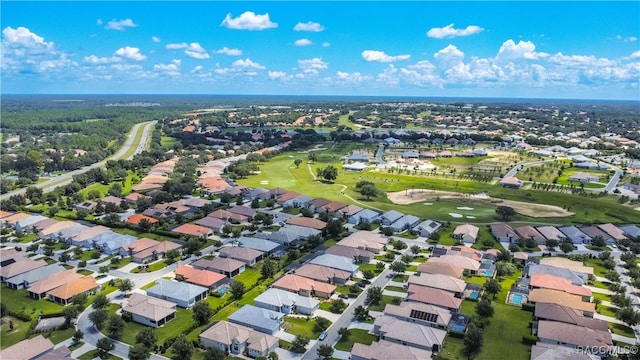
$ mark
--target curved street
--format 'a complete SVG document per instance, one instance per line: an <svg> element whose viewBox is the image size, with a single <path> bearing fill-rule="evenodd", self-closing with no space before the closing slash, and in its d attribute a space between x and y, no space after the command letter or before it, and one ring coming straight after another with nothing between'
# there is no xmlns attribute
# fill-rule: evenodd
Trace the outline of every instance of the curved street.
<svg viewBox="0 0 640 360"><path fill-rule="evenodd" d="M104 166L108 160L130 159L136 154L140 153L146 148L150 141L151 128L157 121L146 122L135 124L132 129L124 144L118 151L108 158L96 163L84 167L80 169L68 172L43 182L34 185L39 188L42 188L45 193L53 190L58 187L66 185L72 182L73 176L86 172L92 169ZM26 188L22 188L17 190L0 195L0 200L8 199L11 196L25 193ZM134 146L136 147L133 153L125 158L125 156ZM135 141L141 131L142 132L139 143Z"/></svg>

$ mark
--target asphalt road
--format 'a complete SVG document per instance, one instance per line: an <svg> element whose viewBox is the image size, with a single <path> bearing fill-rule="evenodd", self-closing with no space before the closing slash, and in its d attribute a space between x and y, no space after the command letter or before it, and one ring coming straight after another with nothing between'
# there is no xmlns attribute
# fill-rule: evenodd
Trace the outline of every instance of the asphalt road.
<svg viewBox="0 0 640 360"><path fill-rule="evenodd" d="M72 177L79 174L86 172L92 169L104 166L108 160L116 160L123 159L125 154L133 147L136 136L140 131L143 131L141 139L134 153L135 154L142 152L146 147L150 139L150 133L152 125L156 123L156 121L151 121L149 122L139 123L134 125L130 134L121 148L114 154L108 158L99 162L86 166L80 169L65 173L49 180L36 184L37 187L42 188L45 193L53 190L58 187L66 185L72 182ZM23 188L0 195L0 200L8 199L10 196L21 194L25 192L27 188ZM126 158L131 159L133 155Z"/></svg>

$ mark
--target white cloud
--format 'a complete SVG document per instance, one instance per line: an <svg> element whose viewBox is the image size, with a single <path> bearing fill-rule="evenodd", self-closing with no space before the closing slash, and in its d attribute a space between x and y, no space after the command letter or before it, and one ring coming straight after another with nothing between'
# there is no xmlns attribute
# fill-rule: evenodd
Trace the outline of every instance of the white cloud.
<svg viewBox="0 0 640 360"><path fill-rule="evenodd" d="M132 19L128 18L120 20L113 19L106 24L105 29L112 30L124 31L127 29L125 28L130 28L137 27L138 25L134 23Z"/></svg>
<svg viewBox="0 0 640 360"><path fill-rule="evenodd" d="M609 66L613 66L618 65L616 61L604 58L597 58L592 55L588 56L582 55L564 55L560 52L549 57L549 62L560 65L564 67L571 68L587 68Z"/></svg>
<svg viewBox="0 0 640 360"><path fill-rule="evenodd" d="M616 39L619 40L621 40L625 42L635 42L639 39L635 36L624 37L621 35L616 35Z"/></svg>
<svg viewBox="0 0 640 360"><path fill-rule="evenodd" d="M324 42L322 45L322 47L330 47L330 43L328 42Z"/></svg>
<svg viewBox="0 0 640 360"><path fill-rule="evenodd" d="M217 74L222 75L238 75L253 76L257 75L257 70L264 70L266 67L258 63L253 61L249 58L244 59L240 59L233 62L230 68L219 68L219 67L214 70Z"/></svg>
<svg viewBox="0 0 640 360"><path fill-rule="evenodd" d="M225 46L221 49L215 51L215 53L219 54L223 54L231 56L238 56L242 55L242 51L240 49L234 48L229 48Z"/></svg>
<svg viewBox="0 0 640 360"><path fill-rule="evenodd" d="M191 43L185 51L186 55L193 58L202 60L211 58L210 57L210 56L207 52L200 44L196 42L197 43Z"/></svg>
<svg viewBox="0 0 640 360"><path fill-rule="evenodd" d="M400 60L406 60L410 58L410 55L406 54L406 55L391 56L386 54L382 51L372 50L364 50L361 54L362 58L366 61L371 62L392 62Z"/></svg>
<svg viewBox="0 0 640 360"><path fill-rule="evenodd" d="M167 50L168 49L172 50L179 49L185 49L189 47L189 45L185 42L181 43L170 43L165 46Z"/></svg>
<svg viewBox="0 0 640 360"><path fill-rule="evenodd" d="M124 58L125 58L137 61L142 61L146 59L146 56L142 55L140 52L139 48L135 47L125 46L127 47L120 48L116 50L115 54Z"/></svg>
<svg viewBox="0 0 640 360"><path fill-rule="evenodd" d="M92 55L84 57L83 62L96 65L99 64L106 64L115 63L121 61L121 58L116 56L108 57L98 57L94 55Z"/></svg>
<svg viewBox="0 0 640 360"><path fill-rule="evenodd" d="M372 77L369 75L364 75L359 72L356 72L350 73L342 71L338 71L336 74L336 79L343 82L347 82L355 84L358 84L363 82L372 80Z"/></svg>
<svg viewBox="0 0 640 360"><path fill-rule="evenodd" d="M269 79L274 80L281 80L288 79L289 77L286 72L274 71L268 71L268 75Z"/></svg>
<svg viewBox="0 0 640 360"><path fill-rule="evenodd" d="M318 32L322 32L325 28L321 24L314 22L308 21L310 22L303 23L299 22L293 27L294 31L299 31Z"/></svg>
<svg viewBox="0 0 640 360"><path fill-rule="evenodd" d="M157 71L164 74L172 77L176 77L180 76L180 70L181 60L175 59L170 63L168 64L155 64L153 68Z"/></svg>
<svg viewBox="0 0 640 360"><path fill-rule="evenodd" d="M434 57L438 60L443 61L441 62L448 63L461 61L464 57L464 53L455 46L450 44L450 45L434 54Z"/></svg>
<svg viewBox="0 0 640 360"><path fill-rule="evenodd" d="M535 52L535 45L530 41L520 41L516 44L511 38L502 44L496 56L496 60L513 60L518 59L535 60L547 57L549 54L542 52Z"/></svg>
<svg viewBox="0 0 640 360"><path fill-rule="evenodd" d="M199 66L195 66L191 71L191 73L197 73L202 71L203 67L202 65L197 65Z"/></svg>
<svg viewBox="0 0 640 360"><path fill-rule="evenodd" d="M638 51L633 52L630 56L631 59L640 58L640 50L636 50Z"/></svg>
<svg viewBox="0 0 640 360"><path fill-rule="evenodd" d="M221 25L231 29L244 30L262 30L272 28L277 28L278 24L270 20L268 13L260 15L250 11L247 11L235 18L232 18L230 13L227 14Z"/></svg>
<svg viewBox="0 0 640 360"><path fill-rule="evenodd" d="M466 36L477 34L485 30L483 28L475 25L470 25L463 29L455 29L453 23L441 28L432 28L427 32L427 36L431 38L435 38L440 39Z"/></svg>
<svg viewBox="0 0 640 360"><path fill-rule="evenodd" d="M323 61L321 58L313 58L309 59L298 60L298 66L304 73L313 74L318 74L319 70L323 70L328 68L328 63Z"/></svg>
<svg viewBox="0 0 640 360"><path fill-rule="evenodd" d="M294 44L297 46L307 46L312 44L312 43L309 39L304 38L296 40Z"/></svg>
<svg viewBox="0 0 640 360"><path fill-rule="evenodd" d="M21 27L13 28L9 26L2 30L2 39L0 51L0 68L5 72L11 73L26 72L61 71L77 65L78 64L69 59L67 54L57 50L55 44L50 41L45 41L44 37L40 36L29 29L25 27Z"/></svg>
<svg viewBox="0 0 640 360"><path fill-rule="evenodd" d="M158 43L162 41L161 40L160 38L156 36L152 36L152 40L154 43Z"/></svg>
<svg viewBox="0 0 640 360"><path fill-rule="evenodd" d="M253 69L262 70L266 68L258 63L254 62L249 58L245 58L247 59L240 59L235 61L232 65L234 68L245 69Z"/></svg>

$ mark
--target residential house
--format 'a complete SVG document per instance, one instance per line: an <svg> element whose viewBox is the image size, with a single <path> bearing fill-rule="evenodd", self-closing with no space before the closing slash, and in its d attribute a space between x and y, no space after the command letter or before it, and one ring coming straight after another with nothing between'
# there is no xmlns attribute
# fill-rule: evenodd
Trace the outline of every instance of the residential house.
<svg viewBox="0 0 640 360"><path fill-rule="evenodd" d="M306 207L304 206L315 198L305 195L299 195L297 196L292 198L288 200L282 202L282 206L285 207L290 207L297 208Z"/></svg>
<svg viewBox="0 0 640 360"><path fill-rule="evenodd" d="M322 282L331 283L344 284L351 278L352 274L351 272L328 267L309 263L303 265L299 268L295 270L295 274L301 276Z"/></svg>
<svg viewBox="0 0 640 360"><path fill-rule="evenodd" d="M72 221L60 221L39 230L38 233L39 238L43 239L50 238L54 238L55 235L64 229L80 225L79 223Z"/></svg>
<svg viewBox="0 0 640 360"><path fill-rule="evenodd" d="M640 239L640 227L633 225L630 225L626 226L619 226L620 230L622 230L624 235L634 240L636 240Z"/></svg>
<svg viewBox="0 0 640 360"><path fill-rule="evenodd" d="M578 273L572 270L564 268L548 265L536 264L530 263L525 266L523 273L529 278L536 274L551 274L551 275L569 280L572 284L580 286L586 284L588 280L588 274Z"/></svg>
<svg viewBox="0 0 640 360"><path fill-rule="evenodd" d="M71 236L70 239L66 239L68 244L69 243L72 245L87 248L92 248L94 243L93 244L93 239L106 232L111 232L111 229L107 227L101 225L97 225L84 230Z"/></svg>
<svg viewBox="0 0 640 360"><path fill-rule="evenodd" d="M574 181L582 183L594 182L598 182L600 177L595 174L587 173L578 172L580 173L576 173L569 176L568 180L572 182Z"/></svg>
<svg viewBox="0 0 640 360"><path fill-rule="evenodd" d="M339 216L335 215L338 217L348 219L363 210L364 209L360 207L352 204L344 207L339 210L338 211Z"/></svg>
<svg viewBox="0 0 640 360"><path fill-rule="evenodd" d="M92 228L91 227L79 224L75 226L68 227L60 231L55 234L50 235L49 238L53 239L59 242L64 242L70 244L72 239L78 234L82 233Z"/></svg>
<svg viewBox="0 0 640 360"><path fill-rule="evenodd" d="M476 274L480 268L480 262L476 260L462 256L450 255L444 255L437 257L430 257L426 263L445 263L450 264L463 269L472 274Z"/></svg>
<svg viewBox="0 0 640 360"><path fill-rule="evenodd" d="M540 259L540 265L548 265L568 269L580 274L589 275L593 275L594 271L592 267L585 266L582 262L570 260L566 258L558 257L549 257Z"/></svg>
<svg viewBox="0 0 640 360"><path fill-rule="evenodd" d="M32 284L53 274L66 270L62 264L57 263L55 264L47 265L39 267L17 275L9 278L5 280L8 288L16 290L27 288Z"/></svg>
<svg viewBox="0 0 640 360"><path fill-rule="evenodd" d="M447 333L446 331L438 328L422 325L412 322L404 321L392 316L383 315L375 318L373 332L379 336L381 340L385 340L401 344L406 346L418 348L434 352L438 352L441 348Z"/></svg>
<svg viewBox="0 0 640 360"><path fill-rule="evenodd" d="M607 331L608 329L608 325L607 321L584 316L584 315L581 311L568 307L551 303L538 303L535 305L534 318L536 321L541 320L555 321L595 329Z"/></svg>
<svg viewBox="0 0 640 360"><path fill-rule="evenodd" d="M326 213L330 215L338 217L342 215L339 212L339 210L347 206L346 204L339 202L330 202L316 209L317 213Z"/></svg>
<svg viewBox="0 0 640 360"><path fill-rule="evenodd" d="M264 188L252 188L245 194L245 198L250 201L256 198L260 198L260 195L264 194L269 192L269 190Z"/></svg>
<svg viewBox="0 0 640 360"><path fill-rule="evenodd" d="M188 196L190 197L183 198L174 202L174 204L188 207L191 209L190 213L194 213L197 212L205 206L214 203L210 200L198 197Z"/></svg>
<svg viewBox="0 0 640 360"><path fill-rule="evenodd" d="M541 342L537 342L531 349L530 360L562 360L566 359L577 360L601 360L600 356L586 352L583 353L579 352L573 347L561 345L555 345Z"/></svg>
<svg viewBox="0 0 640 360"><path fill-rule="evenodd" d="M523 183L521 180L516 177L504 177L499 181L499 185L500 185L507 188L520 189L518 188L522 187Z"/></svg>
<svg viewBox="0 0 640 360"><path fill-rule="evenodd" d="M215 289L221 286L229 283L229 278L222 274L206 270L201 270L185 265L180 265L175 271L175 278L179 281L185 281L189 283L210 289Z"/></svg>
<svg viewBox="0 0 640 360"><path fill-rule="evenodd" d="M306 207L313 212L322 212L318 210L324 206L332 202L328 200L323 198L317 198L313 200L306 204Z"/></svg>
<svg viewBox="0 0 640 360"><path fill-rule="evenodd" d="M286 224L299 226L306 227L318 230L322 230L328 226L326 222L313 218L306 217L300 216L293 216L286 220Z"/></svg>
<svg viewBox="0 0 640 360"><path fill-rule="evenodd" d="M133 261L137 263L144 263L160 259L165 258L168 252L174 250L180 250L183 246L183 245L170 241L161 241L157 243L157 244L134 253L133 257Z"/></svg>
<svg viewBox="0 0 640 360"><path fill-rule="evenodd" d="M176 308L176 304L172 302L141 294L137 293L133 293L127 300L126 304L122 308L122 314L130 314L132 321L151 327L157 328L162 326L174 318L175 318Z"/></svg>
<svg viewBox="0 0 640 360"><path fill-rule="evenodd" d="M418 265L417 269L416 274L440 274L449 276L460 279L463 275L464 269L461 267L451 263L443 262L428 261Z"/></svg>
<svg viewBox="0 0 640 360"><path fill-rule="evenodd" d="M404 215L390 225L394 232L399 233L397 232L402 232L406 230L410 230L421 221L419 218L413 215Z"/></svg>
<svg viewBox="0 0 640 360"><path fill-rule="evenodd" d="M602 356L607 353L606 349L610 346L614 346L611 334L608 330L602 330L592 329L584 327L560 322L542 320L538 322L537 335L541 343L555 344L569 346L573 348L581 348L602 349Z"/></svg>
<svg viewBox="0 0 640 360"><path fill-rule="evenodd" d="M123 198L126 203L130 205L135 205L139 199L148 199L149 197L145 195L136 192L132 192Z"/></svg>
<svg viewBox="0 0 640 360"><path fill-rule="evenodd" d="M545 244L546 238L541 234L533 227L528 225L524 226L522 226L515 228L515 232L522 238L527 239L533 239L536 243L537 245L541 245Z"/></svg>
<svg viewBox="0 0 640 360"><path fill-rule="evenodd" d="M32 338L23 340L15 344L0 350L0 359L14 360L30 360L41 359L54 349L54 345L49 339L42 336L42 335L38 335Z"/></svg>
<svg viewBox="0 0 640 360"><path fill-rule="evenodd" d="M89 214L93 214L98 203L94 201L88 200L74 205L74 209L78 212L84 212Z"/></svg>
<svg viewBox="0 0 640 360"><path fill-rule="evenodd" d="M467 244L475 244L478 234L479 228L473 225L467 224L463 224L465 225L460 225L456 227L452 234L452 237L460 240Z"/></svg>
<svg viewBox="0 0 640 360"><path fill-rule="evenodd" d="M401 320L415 323L431 327L446 329L452 317L451 312L441 307L415 302L401 302L399 305L387 304L384 309L384 315L395 317Z"/></svg>
<svg viewBox="0 0 640 360"><path fill-rule="evenodd" d="M0 267L0 281L5 282L9 279L19 275L33 270L48 265L44 260L33 260L29 258L21 257L16 257L13 262L7 264Z"/></svg>
<svg viewBox="0 0 640 360"><path fill-rule="evenodd" d="M560 290L544 289L531 289L528 296L528 301L533 304L540 303L550 303L569 307L582 312L586 316L593 317L595 310L595 304L590 302L583 301L581 296L570 294Z"/></svg>
<svg viewBox="0 0 640 360"><path fill-rule="evenodd" d="M96 282L94 277L89 275L65 283L47 292L47 298L52 301L62 305L67 305L70 303L73 296L81 294L94 294L101 286Z"/></svg>
<svg viewBox="0 0 640 360"><path fill-rule="evenodd" d="M453 255L466 257L478 261L483 260L484 256L483 252L479 251L467 246L436 246L431 256ZM446 253L442 254L436 254L436 249L444 249Z"/></svg>
<svg viewBox="0 0 640 360"><path fill-rule="evenodd" d="M363 249L352 247L345 246L341 245L335 245L331 246L324 251L325 254L330 254L340 256L351 259L359 263L369 263L374 257L373 253Z"/></svg>
<svg viewBox="0 0 640 360"><path fill-rule="evenodd" d="M253 237L246 237L242 236L236 240L239 247L243 247L253 249L262 252L265 257L276 254L282 251L283 248L281 244L264 239Z"/></svg>
<svg viewBox="0 0 640 360"><path fill-rule="evenodd" d="M605 243L609 245L615 243L615 239L608 234L603 231L596 226L586 226L580 228L580 231L587 235L589 237L593 240L594 239L599 238L605 241Z"/></svg>
<svg viewBox="0 0 640 360"><path fill-rule="evenodd" d="M13 215L2 219L4 224L9 226L17 231L28 232L31 225L43 220L48 219L47 217L40 215L33 215L22 213L17 213Z"/></svg>
<svg viewBox="0 0 640 360"><path fill-rule="evenodd" d="M547 240L552 240L563 241L567 240L566 236L554 226L541 226L536 228L538 232L544 236Z"/></svg>
<svg viewBox="0 0 640 360"><path fill-rule="evenodd" d="M522 251L518 252L514 252L513 254L513 258L514 262L524 265L526 264L529 258L529 255L525 252L520 252Z"/></svg>
<svg viewBox="0 0 640 360"><path fill-rule="evenodd" d="M120 249L137 240L135 236L119 234L114 232L108 231L110 232L103 232L92 238L91 239L92 247L98 249L104 253L110 255L119 252Z"/></svg>
<svg viewBox="0 0 640 360"><path fill-rule="evenodd" d="M574 244L583 244L591 242L592 238L580 230L575 226L565 226L557 229L560 231L566 236L566 238Z"/></svg>
<svg viewBox="0 0 640 360"><path fill-rule="evenodd" d="M378 220L380 221L381 225L385 226L389 226L390 225L394 222L401 218L404 214L401 213L395 210L391 210L382 214Z"/></svg>
<svg viewBox="0 0 640 360"><path fill-rule="evenodd" d="M316 257L310 260L309 263L312 264L328 267L335 269L342 270L348 272L353 276L359 269L358 265L354 263L354 259L330 254L324 254Z"/></svg>
<svg viewBox="0 0 640 360"><path fill-rule="evenodd" d="M247 327L259 332L272 335L280 330L285 314L251 305L245 305L229 316L228 321L232 323Z"/></svg>
<svg viewBox="0 0 640 360"><path fill-rule="evenodd" d="M392 359L417 360L432 359L432 352L424 349L408 346L385 340L380 340L369 345L365 345L360 343L354 343L351 353L351 360L369 360Z"/></svg>
<svg viewBox="0 0 640 360"><path fill-rule="evenodd" d="M237 205L225 210L233 214L240 215L245 217L248 219L245 221L250 221L257 214L256 210L246 206Z"/></svg>
<svg viewBox="0 0 640 360"><path fill-rule="evenodd" d="M27 294L32 298L38 300L45 298L48 292L67 283L84 277L83 275L79 274L74 269L70 269L60 272L53 273L46 277L33 283L28 287Z"/></svg>
<svg viewBox="0 0 640 360"><path fill-rule="evenodd" d="M519 238L519 237L513 229L512 227L507 224L503 223L497 224L490 224L490 230L492 234L498 242L508 242L510 243Z"/></svg>
<svg viewBox="0 0 640 360"><path fill-rule="evenodd" d="M212 234L213 233L219 233L223 230L222 229L226 223L226 221L221 219L208 216L206 216L194 222L195 225L202 226L211 229Z"/></svg>
<svg viewBox="0 0 640 360"><path fill-rule="evenodd" d="M263 253L259 251L250 248L242 247L226 246L228 247L222 247L219 251L220 257L224 258L228 258L239 261L243 262L248 266L255 265L257 261L261 260L263 257Z"/></svg>
<svg viewBox="0 0 640 360"><path fill-rule="evenodd" d="M330 299L337 287L326 282L326 278L324 281L318 281L308 278L291 274L287 274L282 277L271 284L273 288L289 291L304 296L314 296L326 299Z"/></svg>
<svg viewBox="0 0 640 360"><path fill-rule="evenodd" d="M270 233L259 233L255 235L255 237L264 238L278 243L284 245L296 246L303 240L305 240L311 236L320 235L321 231L314 229L300 226L292 225L288 225L279 229L278 231Z"/></svg>
<svg viewBox="0 0 640 360"><path fill-rule="evenodd" d="M204 300L207 296L208 288L191 284L190 283L173 281L166 279L160 278L155 285L147 290L147 295L160 299L172 302L183 308L189 308L194 305L197 301Z"/></svg>
<svg viewBox="0 0 640 360"><path fill-rule="evenodd" d="M627 238L622 230L616 226L610 223L606 224L597 225L600 229L608 234L617 241L619 241L627 239Z"/></svg>
<svg viewBox="0 0 640 360"><path fill-rule="evenodd" d="M416 234L422 237L428 237L432 234L438 232L442 226L442 223L429 219L427 219L417 225L412 229L412 233Z"/></svg>
<svg viewBox="0 0 640 360"><path fill-rule="evenodd" d="M290 199L291 200L299 196L300 196L300 194L296 192L292 191L286 191L286 192L276 197L276 202L280 205L284 207L285 207L284 203L290 203Z"/></svg>
<svg viewBox="0 0 640 360"><path fill-rule="evenodd" d="M365 250L370 251L375 254L380 254L385 248L389 239L380 234L370 231L356 231L338 242L337 245L357 248Z"/></svg>
<svg viewBox="0 0 640 360"><path fill-rule="evenodd" d="M416 285L426 287L434 288L450 292L457 297L462 297L463 294L467 286L467 283L460 279L445 275L439 274L422 274L418 276L409 276L408 283L410 285Z"/></svg>
<svg viewBox="0 0 640 360"><path fill-rule="evenodd" d="M230 278L244 271L247 265L243 262L235 260L228 258L217 257L211 260L202 259L198 260L192 264L195 269L202 270L207 270L222 274Z"/></svg>
<svg viewBox="0 0 640 360"><path fill-rule="evenodd" d="M588 288L572 284L569 280L561 278L548 274L537 274L531 276L529 280L529 287L532 289L540 288L541 289L550 289L562 291L571 294L581 296L583 301L590 302L592 298L592 291Z"/></svg>
<svg viewBox="0 0 640 360"><path fill-rule="evenodd" d="M271 352L276 350L279 346L279 338L256 331L248 327L234 324L223 320L216 323L204 331L199 336L200 342L204 348L214 348L230 354L239 355L246 353L250 358L265 357Z"/></svg>
<svg viewBox="0 0 640 360"><path fill-rule="evenodd" d="M144 215L142 214L134 214L130 216L129 216L125 222L128 224L136 226L140 226L141 222L145 221L150 225L155 224L159 222L159 220L153 217Z"/></svg>
<svg viewBox="0 0 640 360"><path fill-rule="evenodd" d="M320 302L312 298L299 295L295 293L274 288L270 288L258 295L254 300L254 305L258 307L279 312L286 314L297 313L312 316L319 307Z"/></svg>
<svg viewBox="0 0 640 360"><path fill-rule="evenodd" d="M367 223L371 223L377 220L380 215L380 213L376 211L369 209L364 209L348 217L348 223L353 224Z"/></svg>
<svg viewBox="0 0 640 360"><path fill-rule="evenodd" d="M213 231L210 228L202 226L189 223L187 223L178 226L171 230L171 231L179 234L184 235L205 239L212 235Z"/></svg>

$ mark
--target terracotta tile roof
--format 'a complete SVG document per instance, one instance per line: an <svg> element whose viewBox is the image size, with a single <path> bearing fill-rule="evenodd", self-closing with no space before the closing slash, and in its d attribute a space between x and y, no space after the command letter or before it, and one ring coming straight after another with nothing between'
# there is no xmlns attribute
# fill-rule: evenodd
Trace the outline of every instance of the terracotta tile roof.
<svg viewBox="0 0 640 360"><path fill-rule="evenodd" d="M549 303L561 305L585 312L595 313L595 304L593 303L583 301L581 296L566 293L558 290L544 289L534 289L529 292L529 301L533 303Z"/></svg>
<svg viewBox="0 0 640 360"><path fill-rule="evenodd" d="M182 248L182 245L176 243L171 241L160 241L157 245L150 247L146 249L142 250L134 255L134 258L141 259L145 259L153 255L154 253L163 254L171 250L176 250Z"/></svg>
<svg viewBox="0 0 640 360"><path fill-rule="evenodd" d="M57 223L40 230L41 235L46 236L50 235L54 235L60 231L67 228L79 225L80 224L74 221L60 221L62 222L57 222Z"/></svg>
<svg viewBox="0 0 640 360"><path fill-rule="evenodd" d="M227 258L216 257L212 260L201 259L193 263L194 266L209 269L213 269L222 271L227 272L232 272L237 270L245 266L245 263L235 260Z"/></svg>
<svg viewBox="0 0 640 360"><path fill-rule="evenodd" d="M585 287L574 285L568 280L561 278L548 274L535 274L530 277L530 286L536 288L544 288L548 289L559 290L571 294L592 297L592 291Z"/></svg>
<svg viewBox="0 0 640 360"><path fill-rule="evenodd" d="M62 285L68 282L79 279L84 277L83 275L79 274L73 269L68 270L53 274L47 277L32 284L27 290L36 294L41 294L45 293Z"/></svg>
<svg viewBox="0 0 640 360"><path fill-rule="evenodd" d="M339 245L359 248L369 250L374 252L378 252L382 250L388 242L389 240L385 237L377 233L369 231L357 231L344 238L337 243Z"/></svg>
<svg viewBox="0 0 640 360"><path fill-rule="evenodd" d="M324 229L327 225L327 223L323 221L317 219L305 217L297 216L293 216L286 221L287 224L307 227L315 229L320 230Z"/></svg>
<svg viewBox="0 0 640 360"><path fill-rule="evenodd" d="M590 329L585 327L553 321L548 321L542 320L538 322L538 330L537 337L547 339L570 345L594 347L605 347L613 345L612 334L608 331Z"/></svg>
<svg viewBox="0 0 640 360"><path fill-rule="evenodd" d="M3 218L8 217L14 214L14 213L6 211L4 211L0 210L0 219L5 219Z"/></svg>
<svg viewBox="0 0 640 360"><path fill-rule="evenodd" d="M466 282L456 278L450 276L439 274L423 274L419 276L409 276L408 283L426 287L436 288L454 293L462 293L466 288Z"/></svg>
<svg viewBox="0 0 640 360"><path fill-rule="evenodd" d="M12 215L10 215L2 219L3 224L7 224L13 225L19 221L28 218L32 216L32 215L24 213L19 212Z"/></svg>
<svg viewBox="0 0 640 360"><path fill-rule="evenodd" d="M175 270L175 274L184 278L187 282L206 287L211 287L221 281L222 281L228 278L225 275L206 270L201 270L195 269L189 266L181 265Z"/></svg>
<svg viewBox="0 0 640 360"><path fill-rule="evenodd" d="M273 283L272 285L273 287L297 293L301 290L306 291L317 291L325 293L332 293L336 290L336 286L325 282L322 282L296 275L291 274L287 274Z"/></svg>
<svg viewBox="0 0 640 360"><path fill-rule="evenodd" d="M421 273L432 274L439 274L451 276L457 278L461 278L464 272L463 268L450 263L440 262L436 262L426 261L428 262L418 265L417 272Z"/></svg>
<svg viewBox="0 0 640 360"><path fill-rule="evenodd" d="M134 225L139 225L142 220L145 219L151 224L157 223L159 220L156 219L142 214L132 214L125 222Z"/></svg>
<svg viewBox="0 0 640 360"><path fill-rule="evenodd" d="M457 298L451 293L446 291L433 288L427 288L419 285L409 284L408 291L409 295L408 300L439 306L450 309L459 309L462 303L461 299Z"/></svg>
<svg viewBox="0 0 640 360"><path fill-rule="evenodd" d="M282 202L290 200L300 195L299 193L292 191L287 191L287 192L277 197L277 201L280 202Z"/></svg>
<svg viewBox="0 0 640 360"><path fill-rule="evenodd" d="M464 269L472 271L478 271L480 267L480 262L467 257L462 256L450 255L445 255L438 257L430 257L426 262L435 262L446 263L451 264Z"/></svg>
<svg viewBox="0 0 640 360"><path fill-rule="evenodd" d="M199 237L203 236L207 236L211 233L211 229L206 227L188 223L178 226L171 231L176 233Z"/></svg>
<svg viewBox="0 0 640 360"><path fill-rule="evenodd" d="M374 342L370 345L366 345L355 342L351 351L351 355L360 359L374 360L385 359L421 360L432 358L432 352L422 349L409 346L405 346L394 342L383 340Z"/></svg>
<svg viewBox="0 0 640 360"><path fill-rule="evenodd" d="M124 250L128 252L130 251L134 254L138 253L139 252L150 248L156 246L160 243L159 241L147 238L141 238L123 247Z"/></svg>
<svg viewBox="0 0 640 360"><path fill-rule="evenodd" d="M68 282L48 292L48 296L49 295L62 299L66 300L77 294L83 293L90 290L98 288L99 284L95 280L94 276L85 276L85 277Z"/></svg>
<svg viewBox="0 0 640 360"><path fill-rule="evenodd" d="M111 229L107 227L101 225L97 225L84 230L72 236L72 241L74 241L78 242L93 238L94 237L105 232L111 231Z"/></svg>
<svg viewBox="0 0 640 360"><path fill-rule="evenodd" d="M207 339L230 346L233 344L234 340L242 344L246 343L248 349L254 350L262 353L273 347L280 340L276 337L262 333L240 325L230 323L226 321L220 321L200 334L200 338Z"/></svg>
<svg viewBox="0 0 640 360"><path fill-rule="evenodd" d="M308 278L320 281L328 282L329 280L335 278L345 280L350 278L351 274L349 272L328 267L314 264L306 264L295 270L295 274Z"/></svg>
<svg viewBox="0 0 640 360"><path fill-rule="evenodd" d="M578 273L589 274L593 274L594 272L593 268L585 266L582 262L570 260L565 258L555 257L547 257L540 260L540 265L547 265L571 270Z"/></svg>

